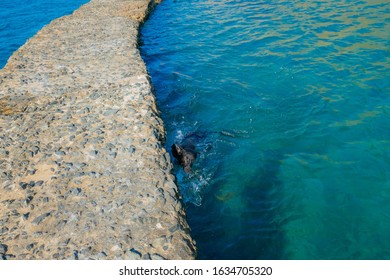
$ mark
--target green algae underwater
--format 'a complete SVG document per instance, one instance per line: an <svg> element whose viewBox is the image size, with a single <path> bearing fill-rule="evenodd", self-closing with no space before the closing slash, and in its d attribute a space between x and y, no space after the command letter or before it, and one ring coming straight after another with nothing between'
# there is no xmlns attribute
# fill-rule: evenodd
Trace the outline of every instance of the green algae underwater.
<svg viewBox="0 0 390 280"><path fill-rule="evenodd" d="M196 148L199 153L191 174L184 173L175 161L175 170L186 207L188 220L198 247L198 258L206 259L390 259L390 47L390 1L289 1L221 1L200 0L184 1L164 0L155 10L142 28L141 51L152 78L160 109L167 131L167 148L191 135L196 135Z"/></svg>

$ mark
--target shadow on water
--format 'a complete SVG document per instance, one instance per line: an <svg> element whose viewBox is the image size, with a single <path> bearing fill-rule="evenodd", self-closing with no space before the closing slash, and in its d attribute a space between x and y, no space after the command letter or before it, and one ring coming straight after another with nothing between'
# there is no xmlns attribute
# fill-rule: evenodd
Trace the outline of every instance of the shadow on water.
<svg viewBox="0 0 390 280"><path fill-rule="evenodd" d="M199 259L283 259L283 233L279 226L278 216L281 182L278 178L280 161L283 155L275 151L269 151L264 153L263 161L254 166L250 178L237 178L236 183L241 183L241 191L237 193L231 192L221 193L221 189L225 188L224 184L231 184L231 179L213 180L203 191L201 205L187 204L188 221L198 248ZM225 172L223 162L218 168L215 178L225 177L220 173ZM227 185L227 189L232 189L231 185Z"/></svg>
<svg viewBox="0 0 390 280"><path fill-rule="evenodd" d="M388 152L389 140L387 127L389 116L389 59L386 60L389 22L385 20L390 8L388 1L309 1L215 1L210 5L209 1L197 0L192 2L167 0L158 6L143 30L144 45L141 50L153 80L160 109L167 131L167 148L188 132L210 130L227 132L207 136L201 143L211 143L211 149L202 149L193 167L194 172L191 176L184 174L179 167L175 170L187 210L187 216L199 248L199 259L353 259L388 258L390 221L389 216L389 169Z"/></svg>

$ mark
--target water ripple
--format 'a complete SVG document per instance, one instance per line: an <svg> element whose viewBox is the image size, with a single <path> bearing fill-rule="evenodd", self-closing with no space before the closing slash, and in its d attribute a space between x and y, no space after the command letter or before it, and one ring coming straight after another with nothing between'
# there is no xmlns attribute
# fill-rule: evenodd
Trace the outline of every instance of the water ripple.
<svg viewBox="0 0 390 280"><path fill-rule="evenodd" d="M187 133L206 132L205 137L197 147L202 155L197 162L192 177L178 172L178 181L188 207L188 218L198 245L200 258L289 259L356 259L389 258L390 248L387 239L390 231L389 208L390 174L389 133L390 75L390 2L382 0L336 1L195 0L189 1L165 0L156 10L142 31L142 51L155 85L158 100L168 132L167 147Z"/></svg>
<svg viewBox="0 0 390 280"><path fill-rule="evenodd" d="M74 1L58 0L36 0L32 1L28 0L1 0L0 17L0 69L4 66L11 55L16 50L45 25L54 19L72 12L81 5L86 3L90 0L78 0Z"/></svg>

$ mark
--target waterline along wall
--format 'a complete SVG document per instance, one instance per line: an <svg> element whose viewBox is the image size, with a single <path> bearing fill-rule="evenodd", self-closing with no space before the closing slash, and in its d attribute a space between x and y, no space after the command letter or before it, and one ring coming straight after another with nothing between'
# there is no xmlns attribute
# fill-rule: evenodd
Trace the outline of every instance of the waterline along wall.
<svg viewBox="0 0 390 280"><path fill-rule="evenodd" d="M165 131L157 109L149 77L137 47L138 26L156 2L152 0L92 0L71 15L53 21L11 56L7 64L0 73L0 259L194 259L196 251L174 181L170 159L163 146Z"/></svg>

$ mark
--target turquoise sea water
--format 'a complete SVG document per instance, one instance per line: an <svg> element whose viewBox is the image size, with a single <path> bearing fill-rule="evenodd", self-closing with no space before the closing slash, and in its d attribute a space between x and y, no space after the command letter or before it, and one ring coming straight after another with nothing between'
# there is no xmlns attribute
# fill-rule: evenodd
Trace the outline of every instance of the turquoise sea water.
<svg viewBox="0 0 390 280"><path fill-rule="evenodd" d="M198 246L200 259L390 259L390 2L385 0L341 1L269 0L265 1L243 0L228 1L194 0L183 1L165 0L156 9L142 29L141 48L154 84L159 105L167 130L167 149L174 142L180 142L191 132L200 153L192 174L186 174L176 165L176 172L187 210L188 220Z"/></svg>
<svg viewBox="0 0 390 280"><path fill-rule="evenodd" d="M54 19L73 12L75 10L80 6L88 2L88 0L0 0L0 69L3 68L11 54L16 50L45 25Z"/></svg>
<svg viewBox="0 0 390 280"><path fill-rule="evenodd" d="M167 148L194 131L199 153L192 175L185 174L176 165L176 172L187 209L188 219L202 259L390 259L390 82L390 6L388 1L301 1L249 1L163 0L142 29L142 51L152 77L167 131ZM4 66L10 55L41 28L55 18L70 13L88 0L40 0L2 0L0 11L0 68Z"/></svg>

